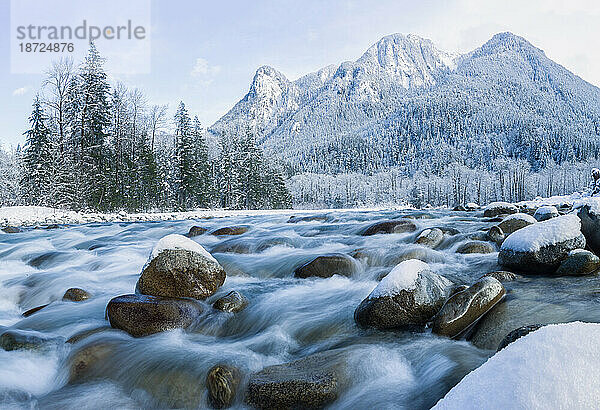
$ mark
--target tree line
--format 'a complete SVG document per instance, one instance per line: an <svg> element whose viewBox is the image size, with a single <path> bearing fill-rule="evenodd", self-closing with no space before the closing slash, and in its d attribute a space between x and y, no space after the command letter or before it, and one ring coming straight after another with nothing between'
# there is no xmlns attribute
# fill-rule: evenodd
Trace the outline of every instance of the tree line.
<svg viewBox="0 0 600 410"><path fill-rule="evenodd" d="M17 175L6 175L18 180L17 187L2 181L4 190L19 189L20 203L83 210L109 211L114 210L145 211L154 209L173 210L219 207L236 209L291 208L291 198L278 164L267 161L257 144L256 137L249 128L235 134L222 134L208 143L206 133L196 115L192 118L184 102L180 103L170 123L166 106L149 105L143 93L138 89L130 90L121 83L111 86L103 67L104 60L94 45L90 44L89 52L82 63L76 68L71 60L63 59L54 63L47 73L41 93L35 98L24 145L15 152ZM10 155L3 153L8 162Z"/></svg>

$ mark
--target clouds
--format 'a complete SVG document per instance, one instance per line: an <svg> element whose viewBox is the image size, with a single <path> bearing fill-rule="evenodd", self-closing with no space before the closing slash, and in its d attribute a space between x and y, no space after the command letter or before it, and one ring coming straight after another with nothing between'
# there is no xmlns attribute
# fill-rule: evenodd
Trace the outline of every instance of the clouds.
<svg viewBox="0 0 600 410"><path fill-rule="evenodd" d="M18 88L14 90L13 89L12 96L17 97L25 95L29 90L30 88L29 86L26 86Z"/></svg>
<svg viewBox="0 0 600 410"><path fill-rule="evenodd" d="M221 70L221 67L218 65L210 65L206 59L202 58L197 58L193 67L190 73L191 76L198 81L200 85L206 86L212 83Z"/></svg>

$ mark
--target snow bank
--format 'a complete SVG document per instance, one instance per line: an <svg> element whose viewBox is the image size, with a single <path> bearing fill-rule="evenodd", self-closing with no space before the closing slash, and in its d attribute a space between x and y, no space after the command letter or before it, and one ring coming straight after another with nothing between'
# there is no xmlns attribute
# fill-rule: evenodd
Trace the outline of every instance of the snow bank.
<svg viewBox="0 0 600 410"><path fill-rule="evenodd" d="M597 348L597 342L600 338L600 324L574 322L560 325L548 325L517 340L493 356L484 364L467 375L432 408L440 410L461 409L597 409L600 401L600 355Z"/></svg>
<svg viewBox="0 0 600 410"><path fill-rule="evenodd" d="M369 296L370 300L381 297L390 297L396 295L402 290L412 290L416 288L419 275L424 271L429 271L430 269L428 264L420 260L415 259L411 259L402 262L395 266L390 273L383 278Z"/></svg>
<svg viewBox="0 0 600 410"><path fill-rule="evenodd" d="M165 250L187 250L198 253L210 260L218 263L214 257L202 246L194 241L184 236L177 234L170 234L160 239L154 247L149 258L149 261L156 257Z"/></svg>
<svg viewBox="0 0 600 410"><path fill-rule="evenodd" d="M501 249L504 250L510 250L520 252L537 252L543 247L573 239L581 235L581 223L579 218L573 214L569 214L533 224L516 231L507 237L503 243Z"/></svg>
<svg viewBox="0 0 600 410"><path fill-rule="evenodd" d="M516 209L516 206L511 203L498 201L499 202L493 202L489 204L485 207L485 210L489 210L501 208L507 208Z"/></svg>
<svg viewBox="0 0 600 410"><path fill-rule="evenodd" d="M546 215L551 214L558 215L558 211L556 207L552 205L547 205L539 207L536 211L535 214L540 215Z"/></svg>
<svg viewBox="0 0 600 410"><path fill-rule="evenodd" d="M574 202L573 207L574 209L579 208L585 206L589 206L590 211L592 214L599 215L600 213L600 197L590 197L588 198L582 199Z"/></svg>

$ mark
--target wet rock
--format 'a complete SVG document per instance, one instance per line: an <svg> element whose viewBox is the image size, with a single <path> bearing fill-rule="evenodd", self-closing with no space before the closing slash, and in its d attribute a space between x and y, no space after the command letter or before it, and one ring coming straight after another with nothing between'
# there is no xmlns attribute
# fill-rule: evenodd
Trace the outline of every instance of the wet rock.
<svg viewBox="0 0 600 410"><path fill-rule="evenodd" d="M430 229L438 229L442 231L445 235L447 235L451 236L460 234L460 231L454 228L450 227L440 226L435 227Z"/></svg>
<svg viewBox="0 0 600 410"><path fill-rule="evenodd" d="M333 254L329 255L323 255L318 257L296 269L293 275L298 278L319 277L324 278L328 278L334 275L349 276L356 271L356 262L350 256L341 254Z"/></svg>
<svg viewBox="0 0 600 410"><path fill-rule="evenodd" d="M581 223L578 217L571 214L536 223L516 231L505 239L500 250L498 260L500 265L520 272L536 274L543 274L554 273L561 263L572 250L585 247L586 241L580 230Z"/></svg>
<svg viewBox="0 0 600 410"><path fill-rule="evenodd" d="M21 231L21 229L17 227L13 226L7 226L1 229L5 233L20 233Z"/></svg>
<svg viewBox="0 0 600 410"><path fill-rule="evenodd" d="M96 334L113 329L109 326L100 326L102 327L93 328L84 330L74 334L68 339L67 339L66 343L73 344L77 343L82 340L95 334Z"/></svg>
<svg viewBox="0 0 600 410"><path fill-rule="evenodd" d="M363 236L369 236L377 234L402 233L408 232L412 232L416 230L416 225L412 221L405 219L400 220L388 221L376 223L366 228L361 234Z"/></svg>
<svg viewBox="0 0 600 410"><path fill-rule="evenodd" d="M212 232L211 234L217 236L232 235L230 236L236 235L240 235L246 233L249 229L248 227L242 226L234 226L230 227L226 227L220 228Z"/></svg>
<svg viewBox="0 0 600 410"><path fill-rule="evenodd" d="M560 216L559 212L556 207L552 206L542 206L536 210L533 216L538 222L544 221L552 218Z"/></svg>
<svg viewBox="0 0 600 410"><path fill-rule="evenodd" d="M220 298L213 303L213 308L226 312L236 313L241 311L246 308L248 304L248 299L244 295L239 292L235 291L231 291L226 295Z"/></svg>
<svg viewBox="0 0 600 410"><path fill-rule="evenodd" d="M384 258L384 266L394 266L404 261L412 259L417 259L427 263L441 263L445 261L445 258L443 253L427 248L417 246L401 250L396 253L391 253Z"/></svg>
<svg viewBox="0 0 600 410"><path fill-rule="evenodd" d="M451 289L452 283L445 278L431 271L428 264L418 260L408 260L397 265L358 306L354 313L354 319L359 326L366 327L372 327L380 329L401 328L406 328L425 325L436 312L441 308Z"/></svg>
<svg viewBox="0 0 600 410"><path fill-rule="evenodd" d="M260 241L256 247L256 252L262 252L266 250L275 246L283 246L294 247L294 243L293 240L287 237L280 237L278 238L269 238Z"/></svg>
<svg viewBox="0 0 600 410"><path fill-rule="evenodd" d="M600 255L600 200L596 199L592 199L589 203L578 208L577 215L581 221L581 230L586 240L589 247L596 255Z"/></svg>
<svg viewBox="0 0 600 410"><path fill-rule="evenodd" d="M83 301L89 299L91 295L86 291L80 288L69 288L65 293L62 299L64 301L69 301L78 302Z"/></svg>
<svg viewBox="0 0 600 410"><path fill-rule="evenodd" d="M503 231L499 226L495 225L494 224L489 230L487 234L488 239L496 243L496 244L501 245L505 238L505 235Z"/></svg>
<svg viewBox="0 0 600 410"><path fill-rule="evenodd" d="M583 249L577 249L570 252L565 260L561 262L556 272L556 275L565 276L571 276L588 275L597 272L600 268L600 258L591 252Z"/></svg>
<svg viewBox="0 0 600 410"><path fill-rule="evenodd" d="M198 236L202 235L207 232L207 229L203 227L197 226L192 226L189 230L187 236L191 238L192 237Z"/></svg>
<svg viewBox="0 0 600 410"><path fill-rule="evenodd" d="M506 292L502 284L497 280L492 277L484 277L476 282L467 289L454 295L447 300L441 309L433 319L432 327L432 331L437 334L453 338L458 337L472 326L495 305L503 298Z"/></svg>
<svg viewBox="0 0 600 410"><path fill-rule="evenodd" d="M249 405L259 409L315 409L322 408L336 400L340 392L347 382L345 362L337 351L329 351L315 354L293 362L267 367L251 376L246 391L245 402Z"/></svg>
<svg viewBox="0 0 600 410"><path fill-rule="evenodd" d="M484 213L484 217L496 217L500 215L504 215L513 214L518 212L518 208L514 205L510 203L504 202L493 202L486 206Z"/></svg>
<svg viewBox="0 0 600 410"><path fill-rule="evenodd" d="M104 362L105 362L116 353L116 347L114 343L101 341L97 341L86 345L72 352L67 359L69 366L69 382L74 383L84 382L93 378L98 373Z"/></svg>
<svg viewBox="0 0 600 410"><path fill-rule="evenodd" d="M472 232L465 235L465 238L477 241L486 241L490 240L488 232L484 231L475 231L477 232Z"/></svg>
<svg viewBox="0 0 600 410"><path fill-rule="evenodd" d="M530 215L523 213L518 213L507 216L503 220L498 226L502 231L505 235L509 235L516 231L525 227L533 224L537 222L535 218Z"/></svg>
<svg viewBox="0 0 600 410"><path fill-rule="evenodd" d="M402 218L407 219L413 219L417 220L422 219L434 219L434 216L430 214L426 213L414 213L410 214L402 216Z"/></svg>
<svg viewBox="0 0 600 410"><path fill-rule="evenodd" d="M0 336L0 347L6 351L23 350L38 350L43 348L50 344L64 343L64 339L60 338L54 338L48 337L38 332L13 329L2 332Z"/></svg>
<svg viewBox="0 0 600 410"><path fill-rule="evenodd" d="M207 375L206 382L208 390L208 397L209 403L213 408L218 409L227 408L231 406L235 400L236 395L240 382L240 373L238 369L234 367L226 365L216 365L210 369Z"/></svg>
<svg viewBox="0 0 600 410"><path fill-rule="evenodd" d="M198 299L204 299L212 295L224 282L226 274L221 266L202 246L191 240L180 235L168 235L159 241L155 247L148 262L145 266L138 281L136 289L142 294L167 297L188 297Z"/></svg>
<svg viewBox="0 0 600 410"><path fill-rule="evenodd" d="M458 205L454 207L453 210L454 211L462 212L466 211L466 210L465 206L461 205Z"/></svg>
<svg viewBox="0 0 600 410"><path fill-rule="evenodd" d="M30 309L22 314L23 317L28 317L39 311L44 308L48 306L50 304L46 304Z"/></svg>
<svg viewBox="0 0 600 410"><path fill-rule="evenodd" d="M187 327L192 324L202 311L202 305L190 299L177 299L131 294L114 297L107 305L107 316L112 327L123 330L135 337L140 337L164 331Z"/></svg>
<svg viewBox="0 0 600 410"><path fill-rule="evenodd" d="M212 253L229 253L246 254L250 254L251 250L249 244L244 243L237 241L233 242L223 242L218 244L211 249Z"/></svg>
<svg viewBox="0 0 600 410"><path fill-rule="evenodd" d="M480 241L473 241L462 244L457 248L456 253L465 254L476 254L474 253L483 254L492 253L496 251L493 245L488 242Z"/></svg>
<svg viewBox="0 0 600 410"><path fill-rule="evenodd" d="M60 229L59 228L61 227L57 224L49 224L51 225L47 225L43 227L43 229L48 230Z"/></svg>
<svg viewBox="0 0 600 410"><path fill-rule="evenodd" d="M316 221L325 222L328 220L328 217L324 215L301 216L299 216L293 215L295 216L290 216L290 217L287 222L288 223L310 222Z"/></svg>
<svg viewBox="0 0 600 410"><path fill-rule="evenodd" d="M480 279L486 277L492 277L502 283L516 280L518 277L516 274L508 271L495 271L486 274L480 277Z"/></svg>
<svg viewBox="0 0 600 410"><path fill-rule="evenodd" d="M444 233L440 229L436 228L426 229L421 232L417 237L414 243L433 248L437 247L443 240L444 238Z"/></svg>
<svg viewBox="0 0 600 410"><path fill-rule="evenodd" d="M544 326L540 324L529 325L520 327L512 331L502 340L497 349L498 352L503 349L509 345L509 344L526 335Z"/></svg>
<svg viewBox="0 0 600 410"><path fill-rule="evenodd" d="M469 288L469 286L467 285L454 285L456 286L452 286L450 291L448 295L448 298L452 297L452 296Z"/></svg>

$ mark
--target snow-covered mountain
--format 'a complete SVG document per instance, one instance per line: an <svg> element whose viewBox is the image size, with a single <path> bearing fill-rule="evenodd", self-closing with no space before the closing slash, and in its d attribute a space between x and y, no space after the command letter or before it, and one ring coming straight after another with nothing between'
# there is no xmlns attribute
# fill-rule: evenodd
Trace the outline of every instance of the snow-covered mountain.
<svg viewBox="0 0 600 410"><path fill-rule="evenodd" d="M291 172L335 173L353 171L367 172L392 167L401 167L409 174L424 167L435 173L453 160L471 167L486 166L496 159L504 157L526 158L536 169L553 162L582 159L600 155L600 90L546 57L545 53L520 37L510 33L500 33L472 52L462 55L441 51L430 41L417 36L396 34L385 37L368 49L358 60L327 67L292 82L272 67L259 67L246 96L209 129L214 133L235 132L248 125L257 132L264 150L285 160Z"/></svg>

